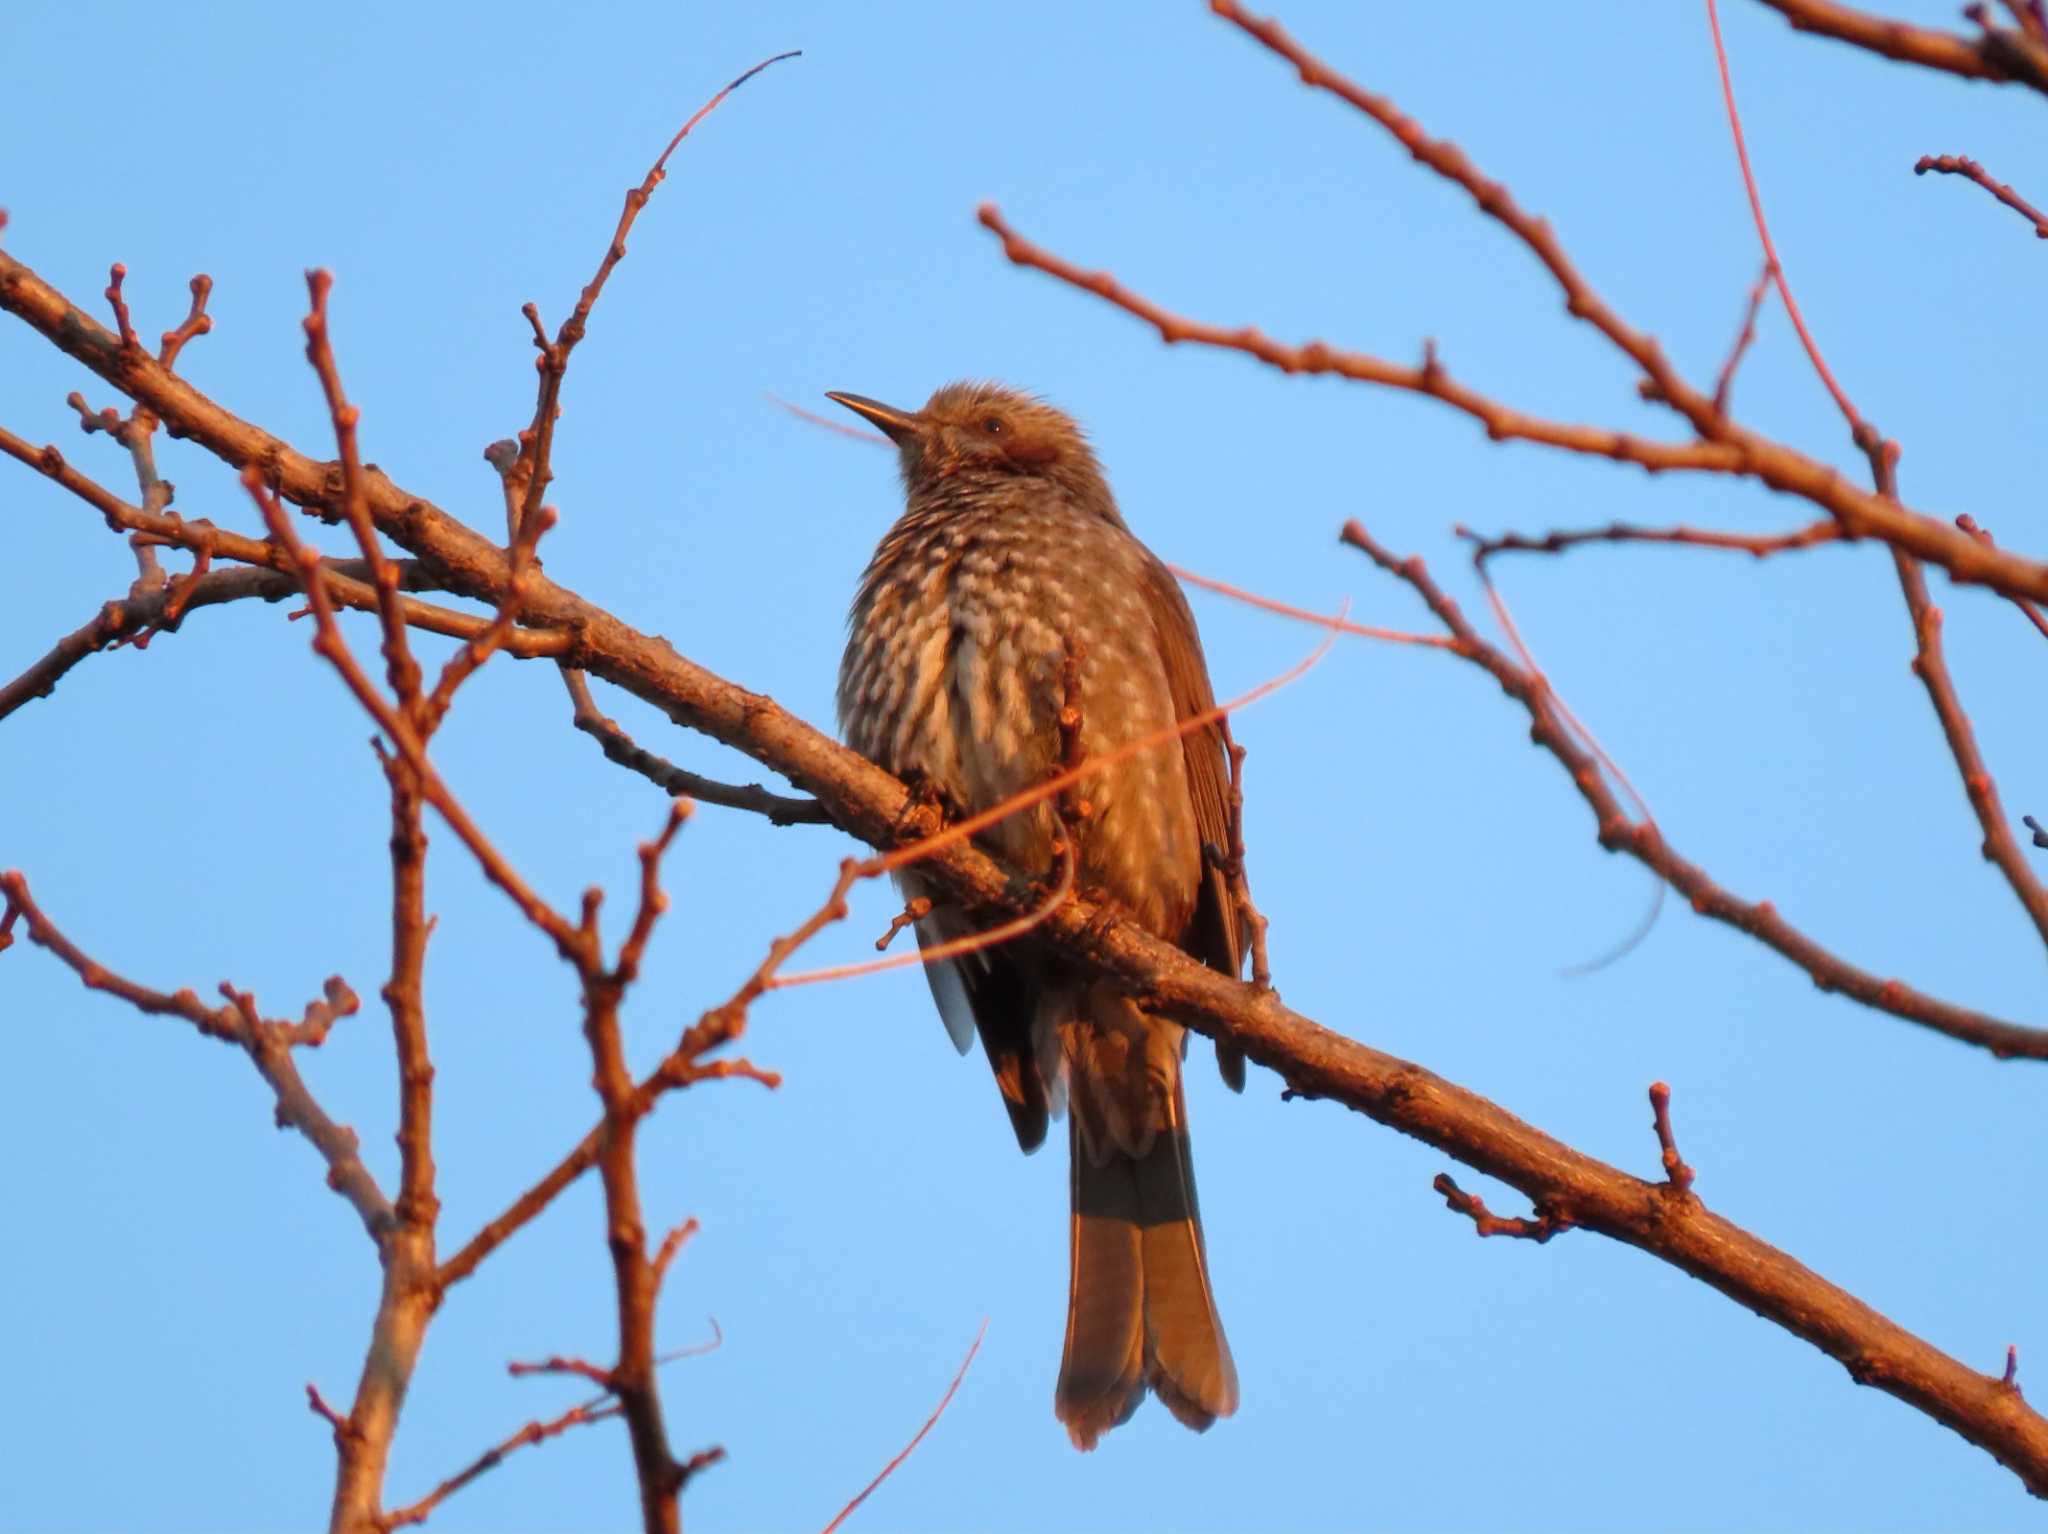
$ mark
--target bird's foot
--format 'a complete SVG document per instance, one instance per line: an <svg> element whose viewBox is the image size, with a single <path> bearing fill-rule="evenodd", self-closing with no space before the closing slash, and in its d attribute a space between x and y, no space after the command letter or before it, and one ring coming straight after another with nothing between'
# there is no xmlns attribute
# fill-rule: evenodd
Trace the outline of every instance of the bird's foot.
<svg viewBox="0 0 2048 1534"><path fill-rule="evenodd" d="M913 843L937 834L954 817L945 793L920 771L913 769L901 775L909 793L896 818L893 830L899 844Z"/></svg>
<svg viewBox="0 0 2048 1534"><path fill-rule="evenodd" d="M1093 908L1083 927L1082 940L1092 948L1098 948L1104 944L1109 936L1127 917L1106 890L1090 887L1080 892L1083 899L1091 903Z"/></svg>

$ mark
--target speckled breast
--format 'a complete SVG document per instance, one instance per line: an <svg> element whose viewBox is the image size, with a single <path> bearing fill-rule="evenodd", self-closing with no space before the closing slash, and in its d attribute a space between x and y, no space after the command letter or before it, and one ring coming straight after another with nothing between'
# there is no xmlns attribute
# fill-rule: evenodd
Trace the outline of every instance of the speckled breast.
<svg viewBox="0 0 2048 1534"><path fill-rule="evenodd" d="M954 502L912 507L881 542L856 596L839 684L839 713L848 744L900 776L920 776L964 811L981 810L1048 778L1059 754L1064 661L1070 644L1079 647L1083 750L1093 759L1173 727L1174 710L1141 575L1150 553L1121 529L1048 495L996 507ZM1180 741L1171 738L1118 760L1082 785L1093 812L1081 836L1083 884L1102 888L1149 930L1176 940L1189 921L1203 869ZM1001 821L980 838L1024 873L1049 867L1056 812L1043 803Z"/></svg>

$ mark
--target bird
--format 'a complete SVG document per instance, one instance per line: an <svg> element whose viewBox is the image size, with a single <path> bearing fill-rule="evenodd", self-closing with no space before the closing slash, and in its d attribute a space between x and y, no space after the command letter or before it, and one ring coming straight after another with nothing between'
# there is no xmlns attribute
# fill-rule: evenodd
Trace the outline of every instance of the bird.
<svg viewBox="0 0 2048 1534"><path fill-rule="evenodd" d="M1080 758L1104 761L1079 784L1080 809L1042 801L987 826L976 839L1023 877L1047 876L1071 833L1076 886L1116 913L1236 979L1243 947L1223 855L1230 845L1228 739L1220 720L1171 733L1214 703L1195 620L1173 574L1127 528L1089 440L1071 416L1037 398L995 383L947 383L914 412L841 391L826 396L876 427L897 449L906 509L880 541L855 591L836 696L848 745L930 796L945 815L968 816L1048 781L1063 762L1062 712L1078 725ZM1133 1415L1149 1388L1180 1422L1200 1432L1238 1408L1237 1373L1215 1302L1195 1190L1183 1083L1184 1029L1027 935L925 964L940 1017L962 1054L978 1032L1021 1149L1036 1150L1065 1105L1070 1158L1069 1306L1054 1413L1081 1450ZM897 877L905 896L935 901L915 925L924 950L973 934L975 923L940 900L911 865ZM1225 1082L1242 1089L1244 1057L1218 1046Z"/></svg>

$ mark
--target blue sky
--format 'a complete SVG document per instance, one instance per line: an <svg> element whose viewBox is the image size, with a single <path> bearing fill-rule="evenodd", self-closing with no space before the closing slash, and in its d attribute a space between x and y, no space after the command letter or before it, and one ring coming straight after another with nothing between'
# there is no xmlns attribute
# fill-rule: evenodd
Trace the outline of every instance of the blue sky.
<svg viewBox="0 0 2048 1534"><path fill-rule="evenodd" d="M1501 448L1434 404L1164 346L1125 316L1004 262L972 211L994 199L1024 233L1194 316L1414 358L1428 336L1463 379L1531 410L1669 432L1524 251L1384 138L1196 5L727 5L11 8L0 22L0 194L7 249L84 302L118 258L145 335L175 322L192 272L213 275L216 330L185 353L193 382L319 456L332 448L299 330L306 266L334 270L333 333L370 460L479 527L501 516L482 448L531 412L525 299L556 323L602 253L623 190L711 90L771 51L805 50L737 95L680 150L574 360L561 429L550 574L825 727L847 599L898 495L885 455L793 420L766 400L848 389L911 405L947 378L992 375L1045 393L1088 424L1133 526L1168 560L1296 602L1400 626L1424 621L1411 597L1334 542L1353 515L1478 605L1451 524L1530 530L1627 520L1775 529L1802 516L1760 490ZM1244 1409L1199 1439L1154 1406L1082 1457L1049 1414L1065 1293L1065 1170L1018 1154L982 1064L951 1052L916 973L774 995L756 1009L747 1046L786 1086L710 1085L667 1103L642 1140L650 1220L702 1219L664 1295L663 1343L726 1338L664 1379L676 1446L728 1448L685 1505L701 1529L820 1528L926 1417L985 1316L988 1340L947 1416L853 1525L873 1529L2019 1528L2038 1513L1993 1461L1677 1271L1595 1237L1481 1245L1429 1190L1445 1158L1327 1105L1283 1104L1270 1074L1233 1100L1201 1058L1189 1073L1202 1201ZM1490 682L1440 654L1353 643L1246 717L1253 857L1282 993L1308 1015L1464 1083L1582 1149L1651 1176L1646 1084L1670 1080L1681 1144L1711 1205L1976 1366L2045 1359L2039 1075L1823 996L1785 962L1673 903L1624 961L1565 979L1632 929L1652 895L1645 873L1598 850L1586 810ZM376 1287L372 1252L243 1061L174 1024L132 1016L21 946L0 958L0 1197L4 1202L0 1524L23 1528L277 1529L325 1519L332 1451L301 1392L352 1388ZM1854 961L2003 1016L2040 1019L2039 944L1992 871L1909 661L1911 636L1886 556L1860 547L1757 563L1693 551L1603 550L1500 567L1525 637L1688 854ZM362 718L278 606L207 610L147 649L98 656L0 728L0 853L90 952L151 985L240 985L291 1014L335 971L374 997L387 938L381 788ZM1782 258L1839 377L1902 448L1907 498L2037 548L2041 246L1975 188L1909 174L1919 154L1964 151L2041 197L2038 99L1917 74L1790 33L1760 6L1726 0L1737 82ZM1758 263L1698 4L1290 7L1284 22L1549 215L1589 278L1700 382L1720 363ZM554 1160L595 1115L569 975L439 833L429 880L444 1242L451 1248ZM514 1427L575 1399L559 1382L507 1380L505 1359L608 1348L611 1289L596 1187L582 1185L453 1295L430 1336L391 1465L390 1499L404 1503ZM463 695L438 760L497 843L558 903L601 881L623 901L661 797L597 757L546 666L497 661ZM644 1063L824 895L846 838L705 809L670 861L673 907L626 1017ZM20 471L0 473L8 551L0 668L12 674L128 583L130 556L83 508ZM2038 639L2009 608L1936 579L1955 671L2012 811L2048 812ZM635 1517L624 1434L603 1425L522 1453L435 1514L441 1530L624 1527ZM79 438L64 393L109 394L10 321L0 325L0 420L121 486L118 450ZM1773 309L1735 391L1744 419L1854 472L1840 424ZM394 1170L391 1047L373 1005L304 1067L384 1177ZM1299 658L1308 630L1195 594L1218 692L1238 692ZM164 458L185 513L254 528L231 474L178 443ZM758 769L611 693L604 706L677 761L751 781ZM891 912L873 889L807 958L857 958ZM1951 6L1893 0L1895 13L1948 25Z"/></svg>

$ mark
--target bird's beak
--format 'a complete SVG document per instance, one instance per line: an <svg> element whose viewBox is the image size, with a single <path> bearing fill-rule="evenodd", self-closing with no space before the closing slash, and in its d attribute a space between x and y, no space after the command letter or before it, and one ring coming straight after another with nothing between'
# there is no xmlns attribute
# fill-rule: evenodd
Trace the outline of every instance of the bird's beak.
<svg viewBox="0 0 2048 1534"><path fill-rule="evenodd" d="M837 391L828 391L826 397L859 415L877 427L899 446L917 438L921 433L922 422L918 415L900 410L863 396Z"/></svg>

